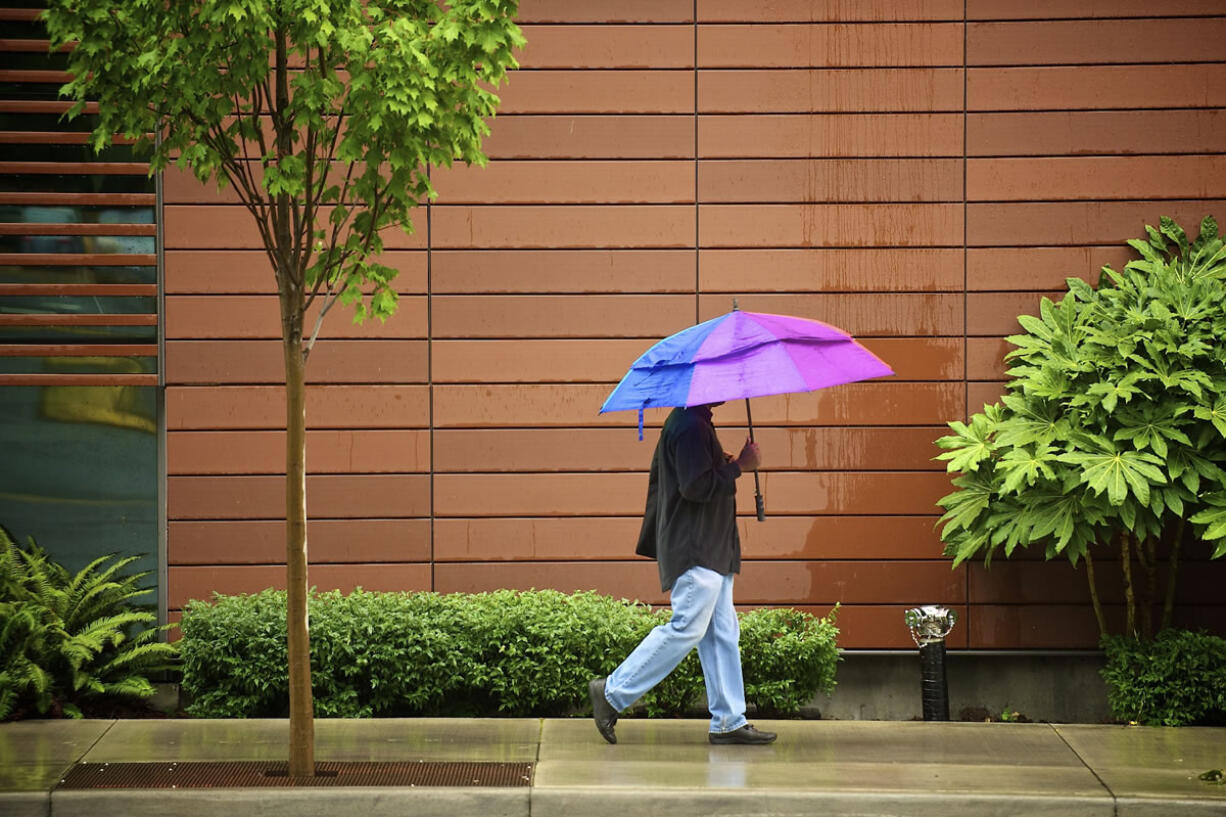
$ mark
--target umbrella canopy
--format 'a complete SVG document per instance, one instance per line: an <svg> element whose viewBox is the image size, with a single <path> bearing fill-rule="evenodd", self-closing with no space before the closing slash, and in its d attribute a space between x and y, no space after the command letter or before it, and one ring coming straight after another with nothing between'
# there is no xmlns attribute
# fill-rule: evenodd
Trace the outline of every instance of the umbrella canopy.
<svg viewBox="0 0 1226 817"><path fill-rule="evenodd" d="M755 397L807 391L894 374L888 366L841 329L818 321L796 317L734 310L660 340L637 360L603 404L600 413L655 407L685 407Z"/></svg>
<svg viewBox="0 0 1226 817"><path fill-rule="evenodd" d="M676 333L655 344L634 363L599 411L638 410L639 440L643 437L643 409L650 407L686 407L745 399L750 441L753 437L752 415L749 411L749 398L807 391L894 374L892 369L839 328L817 321L798 317L736 310ZM754 472L757 519L763 522L765 515L758 474Z"/></svg>

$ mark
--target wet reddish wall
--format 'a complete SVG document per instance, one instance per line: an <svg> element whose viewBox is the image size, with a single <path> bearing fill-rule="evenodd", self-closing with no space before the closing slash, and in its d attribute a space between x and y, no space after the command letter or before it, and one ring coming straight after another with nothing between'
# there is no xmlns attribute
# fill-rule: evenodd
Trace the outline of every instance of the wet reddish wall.
<svg viewBox="0 0 1226 817"><path fill-rule="evenodd" d="M597 416L598 406L630 362L654 340L732 307L806 315L848 328L897 370L893 379L754 403L769 521L752 519L752 485L740 490L745 561L737 601L825 611L839 602L843 647L911 647L901 611L916 604L943 603L962 615L949 644L977 648L1091 647L1097 638L1082 574L1063 563L1013 562L951 570L934 530L936 500L950 489L930 441L1001 392L1003 336L1071 275L1093 280L1102 264L1124 264L1123 242L1167 214L1191 228L1207 213L1226 213L1226 17L1219 2L957 0L522 2L525 49L487 143L489 167L436 173L437 203L417 215L414 237L391 236L386 260L400 268L401 313L383 325L357 326L331 315L309 366L309 494L311 582L321 588L474 590L551 587L662 601L653 563L633 557L650 456L663 413L648 413L646 441L637 443L632 413ZM165 178L170 604L282 584L283 401L274 285L245 210L173 172ZM1184 574L1185 620L1223 623L1220 578L1193 563ZM727 405L715 415L729 450L744 439L744 407ZM1119 603L1117 584L1103 580L1107 601Z"/></svg>

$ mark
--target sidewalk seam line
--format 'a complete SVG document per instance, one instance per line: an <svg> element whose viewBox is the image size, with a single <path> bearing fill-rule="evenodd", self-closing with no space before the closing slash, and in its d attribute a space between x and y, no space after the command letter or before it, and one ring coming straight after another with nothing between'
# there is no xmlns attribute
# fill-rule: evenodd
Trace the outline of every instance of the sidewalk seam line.
<svg viewBox="0 0 1226 817"><path fill-rule="evenodd" d="M73 765L83 762L84 757L91 751L98 746L101 741L118 722L115 718L110 723L84 751L79 756L73 763Z"/></svg>
<svg viewBox="0 0 1226 817"><path fill-rule="evenodd" d="M1074 755L1095 778L1112 799L1113 815L1119 816L1119 804L1118 797L1111 789L1097 772L1086 761L1074 748L1063 735L1055 724L1047 724L1056 735L1069 749Z"/></svg>
<svg viewBox="0 0 1226 817"><path fill-rule="evenodd" d="M94 749L116 724L119 720L111 720L108 726L101 732L98 735L92 743L80 752L65 771L65 775L73 768L77 765L83 762L85 756ZM53 781L46 791L46 814L50 817L53 812L53 808L52 797L59 784L59 781Z"/></svg>
<svg viewBox="0 0 1226 817"><path fill-rule="evenodd" d="M537 743L535 757L531 773L531 778L527 793L527 817L531 817L534 810L534 801L536 786L536 776L539 770L539 766L543 741L543 736L546 720L544 717L538 719L538 730Z"/></svg>

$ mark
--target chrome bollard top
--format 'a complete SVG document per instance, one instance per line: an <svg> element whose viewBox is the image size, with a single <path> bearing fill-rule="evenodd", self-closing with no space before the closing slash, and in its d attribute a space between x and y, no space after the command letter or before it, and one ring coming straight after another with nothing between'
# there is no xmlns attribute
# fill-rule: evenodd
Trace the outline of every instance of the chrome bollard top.
<svg viewBox="0 0 1226 817"><path fill-rule="evenodd" d="M908 609L904 613L904 619L917 646L941 642L949 634L957 620L957 612L937 605L927 605L921 607Z"/></svg>

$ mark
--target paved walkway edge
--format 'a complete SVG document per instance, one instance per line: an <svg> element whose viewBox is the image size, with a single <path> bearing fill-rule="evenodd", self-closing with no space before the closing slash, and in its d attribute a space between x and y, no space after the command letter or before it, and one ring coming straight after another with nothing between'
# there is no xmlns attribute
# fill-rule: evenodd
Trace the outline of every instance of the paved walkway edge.
<svg viewBox="0 0 1226 817"><path fill-rule="evenodd" d="M45 792L0 792L0 813L8 817L49 817L49 794Z"/></svg>
<svg viewBox="0 0 1226 817"><path fill-rule="evenodd" d="M1226 763L1226 729L1076 725L810 721L772 721L766 725L781 733L777 747L708 747L704 720L627 721L617 747L603 743L587 719L516 719L317 720L317 758L341 762L534 762L532 785L516 787L377 786L142 789L56 789L73 763L256 760L283 756L288 723L280 719L242 721L22 722L0 725L0 816L5 817L408 817L638 817L667 813L670 817L1154 817L1226 817L1226 788L1198 781L1199 773Z"/></svg>
<svg viewBox="0 0 1226 817"><path fill-rule="evenodd" d="M337 817L405 817L410 814L434 817L526 817L530 812L528 787L518 789L379 787L345 787L341 788L265 789L204 789L168 791L140 790L103 791L97 790L56 791L51 796L49 817L163 817L170 814L185 817Z"/></svg>
<svg viewBox="0 0 1226 817"><path fill-rule="evenodd" d="M645 815L708 815L712 817L888 817L1031 817L1115 817L1114 803L1110 796L1087 798L1070 797L965 795L828 791L797 791L751 792L698 789L659 791L626 790L621 792L589 788L533 790L531 817L621 817Z"/></svg>
<svg viewBox="0 0 1226 817"><path fill-rule="evenodd" d="M1116 817L1171 817L1176 814L1180 817L1225 817L1226 807L1222 801L1183 798L1178 800L1151 798L1135 798L1123 797L1116 800Z"/></svg>

